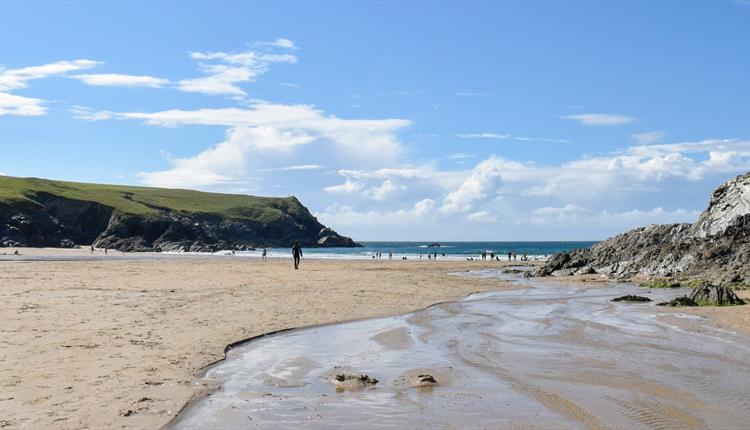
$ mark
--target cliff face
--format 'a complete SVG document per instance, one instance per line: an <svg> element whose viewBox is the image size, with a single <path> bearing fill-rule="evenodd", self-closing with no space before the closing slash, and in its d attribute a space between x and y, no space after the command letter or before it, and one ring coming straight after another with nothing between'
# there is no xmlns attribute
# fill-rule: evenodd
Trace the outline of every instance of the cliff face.
<svg viewBox="0 0 750 430"><path fill-rule="evenodd" d="M619 278L637 275L697 277L720 283L741 282L750 283L750 172L730 180L716 189L712 196L708 207L694 224L654 225L635 229L613 237L597 244L588 249L559 254L550 259L547 264L534 272L535 276L553 276L598 273Z"/></svg>
<svg viewBox="0 0 750 430"><path fill-rule="evenodd" d="M69 247L82 244L128 251L213 251L221 249L247 249L263 246L286 247L296 240L308 247L362 246L320 223L296 198L258 198L250 196L225 195L190 191L91 185L4 177L0 177L0 246Z"/></svg>

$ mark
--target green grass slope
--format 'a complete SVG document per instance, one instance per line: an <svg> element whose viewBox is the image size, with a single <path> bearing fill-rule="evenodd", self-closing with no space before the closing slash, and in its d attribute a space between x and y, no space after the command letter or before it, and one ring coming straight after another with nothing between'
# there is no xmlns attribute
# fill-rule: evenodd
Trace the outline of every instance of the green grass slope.
<svg viewBox="0 0 750 430"><path fill-rule="evenodd" d="M295 197L278 198L202 192L190 190L81 183L31 178L0 176L0 204L36 204L35 199L37 195L44 193L71 199L94 202L108 206L122 213L143 216L156 215L162 210L184 213L200 213L213 214L239 220L247 219L265 223L273 222L287 213L293 216L309 212Z"/></svg>

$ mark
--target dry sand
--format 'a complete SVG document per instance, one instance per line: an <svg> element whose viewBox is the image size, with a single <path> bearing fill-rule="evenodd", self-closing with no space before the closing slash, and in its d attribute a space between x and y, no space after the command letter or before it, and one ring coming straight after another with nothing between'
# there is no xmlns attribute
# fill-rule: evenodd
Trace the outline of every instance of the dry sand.
<svg viewBox="0 0 750 430"><path fill-rule="evenodd" d="M127 260L114 251L105 260L101 251L92 258L87 250L20 249L21 257L50 256L72 261L0 261L0 428L158 428L168 422L198 390L193 381L202 367L223 357L225 344L278 329L396 314L424 307L436 302L458 299L472 292L511 288L510 284L490 279L464 279L447 274L452 271L501 266L499 262L357 261L303 260L300 271L292 270L291 261L271 260L266 262L238 257L141 256Z"/></svg>

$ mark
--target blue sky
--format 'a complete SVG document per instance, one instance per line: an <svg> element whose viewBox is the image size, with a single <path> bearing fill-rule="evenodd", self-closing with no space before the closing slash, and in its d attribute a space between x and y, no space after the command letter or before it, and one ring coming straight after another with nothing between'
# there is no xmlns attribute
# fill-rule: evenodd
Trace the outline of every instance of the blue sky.
<svg viewBox="0 0 750 430"><path fill-rule="evenodd" d="M725 2L313 3L1 3L0 21L0 173L90 182L149 185L280 196L295 195L325 223L360 240L547 240L600 239L638 225L695 220L715 186L750 169L750 2Z"/></svg>

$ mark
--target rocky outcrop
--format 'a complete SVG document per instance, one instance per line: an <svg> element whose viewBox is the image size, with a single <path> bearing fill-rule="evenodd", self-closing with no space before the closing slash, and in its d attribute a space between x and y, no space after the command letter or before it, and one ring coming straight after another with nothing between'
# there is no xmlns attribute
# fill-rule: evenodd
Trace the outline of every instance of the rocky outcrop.
<svg viewBox="0 0 750 430"><path fill-rule="evenodd" d="M750 173L737 177L720 186L713 194L708 207L694 224L653 225L632 230L596 244L589 248L555 255L547 263L529 275L535 276L555 276L597 273L616 278L625 278L640 275L667 277L700 278L722 284L742 282L750 284L750 192Z"/></svg>
<svg viewBox="0 0 750 430"><path fill-rule="evenodd" d="M668 302L659 303L660 306L723 306L744 305L745 301L738 297L730 287L718 285L704 284L694 288L689 296L678 297Z"/></svg>
<svg viewBox="0 0 750 430"><path fill-rule="evenodd" d="M186 251L207 252L225 249L243 250L258 247L286 247L298 240L305 247L353 247L361 245L323 225L303 206L296 199L292 198L293 209L282 213L270 221L259 218L246 217L234 217L221 213L188 213L161 208L157 212L144 215L126 213L97 202L71 199L47 193L39 193L28 196L29 200L10 201L0 201L0 246L65 247L93 244L98 247L105 247L129 252L152 251Z"/></svg>

